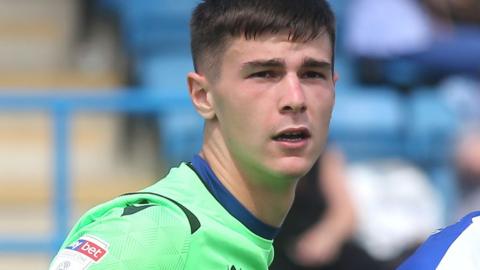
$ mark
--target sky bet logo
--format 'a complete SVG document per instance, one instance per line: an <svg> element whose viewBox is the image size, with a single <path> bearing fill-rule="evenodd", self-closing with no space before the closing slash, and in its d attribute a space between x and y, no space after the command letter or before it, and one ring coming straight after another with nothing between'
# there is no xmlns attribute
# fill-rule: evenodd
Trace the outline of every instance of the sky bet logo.
<svg viewBox="0 0 480 270"><path fill-rule="evenodd" d="M84 236L66 248L71 250L76 251L86 256L96 262L98 262L107 252L108 244L105 243L95 238L87 236Z"/></svg>

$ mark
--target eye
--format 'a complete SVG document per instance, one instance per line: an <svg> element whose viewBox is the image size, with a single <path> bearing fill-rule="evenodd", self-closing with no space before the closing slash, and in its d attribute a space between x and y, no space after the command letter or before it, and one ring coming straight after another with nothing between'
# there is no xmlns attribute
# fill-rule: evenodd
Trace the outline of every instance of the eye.
<svg viewBox="0 0 480 270"><path fill-rule="evenodd" d="M321 73L323 72L311 71L307 71L301 74L301 78L306 79L322 79L326 78L325 74Z"/></svg>
<svg viewBox="0 0 480 270"><path fill-rule="evenodd" d="M268 71L263 71L252 73L254 74L249 75L249 78L261 78L268 79L277 78L281 75L279 73L271 70L266 70Z"/></svg>

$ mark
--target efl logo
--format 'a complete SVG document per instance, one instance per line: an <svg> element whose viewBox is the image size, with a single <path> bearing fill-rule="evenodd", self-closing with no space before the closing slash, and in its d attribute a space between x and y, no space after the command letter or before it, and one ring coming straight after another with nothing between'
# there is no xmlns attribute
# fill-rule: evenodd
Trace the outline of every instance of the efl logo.
<svg viewBox="0 0 480 270"><path fill-rule="evenodd" d="M71 245L66 248L72 250L73 250L78 252L88 257L94 261L97 262L107 253L107 250L108 244L107 244L96 239L90 237L84 236L75 242Z"/></svg>

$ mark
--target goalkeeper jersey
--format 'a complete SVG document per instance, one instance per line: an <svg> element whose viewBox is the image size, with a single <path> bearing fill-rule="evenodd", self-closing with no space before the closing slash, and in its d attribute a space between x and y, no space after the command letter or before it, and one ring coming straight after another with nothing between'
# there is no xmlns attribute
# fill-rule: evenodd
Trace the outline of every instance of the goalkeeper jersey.
<svg viewBox="0 0 480 270"><path fill-rule="evenodd" d="M480 269L480 212L474 212L469 214L456 223L439 231L431 236L418 248L416 252L401 265L397 270L476 270Z"/></svg>
<svg viewBox="0 0 480 270"><path fill-rule="evenodd" d="M206 162L199 156L195 156L191 163L183 163L178 167L172 169L166 177L155 184L139 192L129 193L94 208L81 217L68 236L50 266L51 270L67 269L71 270L84 269L99 270L103 269L168 270L217 270L260 270L267 269L273 259L273 251L272 242L279 229L262 222L250 213L221 183Z"/></svg>

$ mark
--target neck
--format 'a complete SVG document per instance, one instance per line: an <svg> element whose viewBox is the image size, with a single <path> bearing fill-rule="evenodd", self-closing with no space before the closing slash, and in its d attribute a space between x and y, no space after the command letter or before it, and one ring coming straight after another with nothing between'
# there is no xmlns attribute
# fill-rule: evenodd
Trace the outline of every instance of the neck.
<svg viewBox="0 0 480 270"><path fill-rule="evenodd" d="M218 148L212 147L205 145L200 155L206 160L219 180L232 195L247 209L257 218L270 226L279 227L282 223L289 210L294 198L295 189L297 181L281 179L277 182L287 182L292 184L280 186L274 186L268 183L274 183L271 178L275 176L263 175L259 173L252 172L247 169L243 168L234 161L230 155L225 155L226 151L218 151Z"/></svg>

